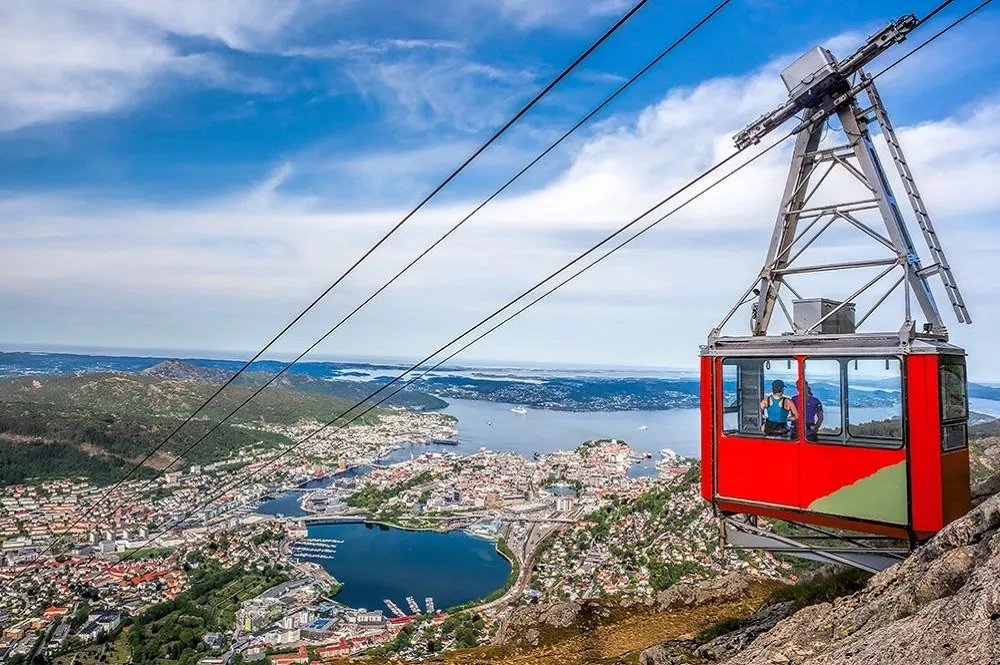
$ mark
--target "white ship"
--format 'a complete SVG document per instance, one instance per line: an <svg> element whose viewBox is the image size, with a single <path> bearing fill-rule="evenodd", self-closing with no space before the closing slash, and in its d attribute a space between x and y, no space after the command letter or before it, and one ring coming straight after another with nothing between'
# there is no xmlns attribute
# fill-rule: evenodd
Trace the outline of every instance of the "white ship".
<svg viewBox="0 0 1000 665"><path fill-rule="evenodd" d="M644 431L648 429L649 428L645 425L641 425L638 429L641 431Z"/></svg>
<svg viewBox="0 0 1000 665"><path fill-rule="evenodd" d="M511 408L511 411L519 415L523 415L527 413L527 409L521 406L518 406Z"/></svg>

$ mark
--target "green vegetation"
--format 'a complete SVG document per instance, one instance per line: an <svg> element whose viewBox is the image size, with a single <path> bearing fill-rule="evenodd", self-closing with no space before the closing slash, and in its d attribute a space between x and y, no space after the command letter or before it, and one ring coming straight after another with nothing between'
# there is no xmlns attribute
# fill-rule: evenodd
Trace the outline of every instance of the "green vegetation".
<svg viewBox="0 0 1000 665"><path fill-rule="evenodd" d="M181 422L180 418L130 414L122 416L113 413L27 402L0 402L0 484L14 484L34 478L86 477L96 484L106 484L117 480L139 459L169 435ZM287 438L273 433L225 424L184 456L184 464L208 463L255 445L273 447L289 443ZM163 450L173 459L206 433L213 424L207 421L193 421L170 440Z"/></svg>
<svg viewBox="0 0 1000 665"><path fill-rule="evenodd" d="M411 479L385 489L381 490L373 485L368 486L348 497L345 502L349 507L362 508L371 511L377 510L382 507L391 499L410 489L434 481L434 475L429 472L424 472Z"/></svg>
<svg viewBox="0 0 1000 665"><path fill-rule="evenodd" d="M241 603L269 588L287 580L287 575L275 566L259 571L235 566L225 570L212 566L192 572L192 587L173 600L152 606L137 617L128 638L134 665L161 665L168 662L183 665L192 665L210 653L202 638L208 632L226 632L235 622L235 612Z"/></svg>
<svg viewBox="0 0 1000 665"><path fill-rule="evenodd" d="M117 457L107 458L89 455L71 444L44 442L13 442L2 440L3 433L0 429L0 485L18 484L36 479L42 480L61 477L85 477L97 485L107 485L120 479L132 467L132 463ZM134 477L140 479L152 476L152 470L141 469Z"/></svg>
<svg viewBox="0 0 1000 665"><path fill-rule="evenodd" d="M410 647L413 642L413 636L416 632L417 626L416 622L411 622L402 628L394 640L384 645L367 650L364 655L378 658L382 658L390 654L397 653Z"/></svg>
<svg viewBox="0 0 1000 665"><path fill-rule="evenodd" d="M258 546L270 541L280 541L284 539L286 535L284 528L280 526L273 529L266 528L252 537L252 543Z"/></svg>
<svg viewBox="0 0 1000 665"><path fill-rule="evenodd" d="M80 409L123 415L186 417L216 391L214 383L166 380L140 374L108 373L89 373L80 375L49 377L24 377L0 382L0 401L44 404L61 409ZM232 422L249 423L264 421L272 423L296 423L304 418L325 422L353 405L354 401L322 394L272 386L266 389L238 412ZM256 389L251 385L232 385L201 412L201 416L208 420L220 420L249 397ZM360 422L378 420L374 412Z"/></svg>
<svg viewBox="0 0 1000 665"><path fill-rule="evenodd" d="M862 589L872 576L871 574L857 569L850 568L842 570L831 575L777 588L770 596L768 603L792 601L791 611L794 612L807 606L823 602L831 602L836 598L852 594Z"/></svg>
<svg viewBox="0 0 1000 665"><path fill-rule="evenodd" d="M135 554L128 558L133 561L152 559L165 558L174 553L175 549L171 547L159 547L161 548L156 548L137 550Z"/></svg>
<svg viewBox="0 0 1000 665"><path fill-rule="evenodd" d="M767 607L779 603L789 602L788 614L792 614L805 607L824 602L831 602L837 598L855 593L863 588L872 575L866 572L851 568L845 568L830 575L801 582L797 584L780 586L770 593L763 606ZM717 637L739 630L748 623L749 617L745 618L727 617L716 623L711 625L700 631L696 638L698 642L705 643Z"/></svg>
<svg viewBox="0 0 1000 665"><path fill-rule="evenodd" d="M734 632L740 629L746 624L747 620L734 617L728 617L701 630L697 635L695 640L700 643L706 643L720 636Z"/></svg>
<svg viewBox="0 0 1000 665"><path fill-rule="evenodd" d="M454 637L457 646L461 648L471 648L479 645L479 637L485 626L483 619L478 615L471 615L462 613L450 616L442 622L440 627L442 635L448 637Z"/></svg>

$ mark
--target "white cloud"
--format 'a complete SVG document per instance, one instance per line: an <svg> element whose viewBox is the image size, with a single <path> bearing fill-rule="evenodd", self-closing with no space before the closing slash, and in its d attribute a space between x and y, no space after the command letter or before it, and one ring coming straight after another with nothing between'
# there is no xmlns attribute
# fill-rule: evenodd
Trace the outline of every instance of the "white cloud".
<svg viewBox="0 0 1000 665"><path fill-rule="evenodd" d="M223 2L202 2L198 0L99 0L83 3L66 0L7 0L0 4L0 131L120 109L136 101L140 95L155 93L153 84L167 77L182 77L218 86L261 86L227 70L223 62L213 54L185 52L172 40L177 37L198 37L216 41L231 48L260 48L287 26L299 3L276 0L227 0Z"/></svg>
<svg viewBox="0 0 1000 665"><path fill-rule="evenodd" d="M277 166L250 190L198 205L82 204L69 196L61 200L12 200L0 204L0 259L5 267L2 300L20 313L6 331L7 341L123 345L247 348L256 346L402 216L400 208L346 212L331 208L318 196L293 196L287 186L304 168L295 157ZM324 353L415 354L432 349L733 149L732 133L785 96L774 63L751 75L710 80L690 88L674 90L636 116L619 116L601 124L574 154L571 166L553 181L490 206L337 335ZM787 165L788 150L765 159L645 237L470 353L479 357L515 356L530 360L689 365L705 335L756 274L766 249ZM1000 259L1000 232L991 220L1000 209L1000 104L987 97L979 106L898 131L978 325L956 335L987 368L990 331L997 323L995 280L984 279ZM432 205L383 246L286 344L288 351L311 340L479 201ZM374 174L394 163L390 154L347 161L336 168ZM397 162L403 178L410 173L403 162L449 162L434 151ZM851 240L845 235L834 237L842 250Z"/></svg>

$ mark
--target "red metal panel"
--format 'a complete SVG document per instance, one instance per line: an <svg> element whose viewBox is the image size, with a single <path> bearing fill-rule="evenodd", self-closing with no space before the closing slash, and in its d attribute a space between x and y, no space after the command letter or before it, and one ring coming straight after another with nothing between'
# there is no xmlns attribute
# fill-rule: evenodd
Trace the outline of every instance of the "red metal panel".
<svg viewBox="0 0 1000 665"><path fill-rule="evenodd" d="M941 451L941 433L938 376L938 355L911 355L906 357L907 375L907 409L910 456L911 510L914 530L923 533L934 533L943 527L943 517Z"/></svg>
<svg viewBox="0 0 1000 665"><path fill-rule="evenodd" d="M798 507L798 444L793 441L746 437L733 437L722 435L719 439L717 454L718 494L725 497L793 507Z"/></svg>
<svg viewBox="0 0 1000 665"><path fill-rule="evenodd" d="M714 379L713 372L713 363L715 359L708 357L702 357L700 363L700 405L701 427L701 487L702 495L706 500L711 501L713 497L713 484L712 480L713 462L712 446L713 430L713 420L717 409L721 409L721 391L717 391L719 403L714 400L712 388Z"/></svg>

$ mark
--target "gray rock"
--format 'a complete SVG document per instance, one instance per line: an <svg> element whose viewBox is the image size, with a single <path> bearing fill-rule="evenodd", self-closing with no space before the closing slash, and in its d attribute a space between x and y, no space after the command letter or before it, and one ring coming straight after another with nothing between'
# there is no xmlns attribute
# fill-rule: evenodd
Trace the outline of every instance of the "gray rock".
<svg viewBox="0 0 1000 665"><path fill-rule="evenodd" d="M697 647L698 643L688 640L670 640L644 650L639 656L639 665L695 665L704 662L693 654Z"/></svg>
<svg viewBox="0 0 1000 665"><path fill-rule="evenodd" d="M791 605L791 601L765 606L759 609L742 623L738 629L720 636L695 649L695 655L703 659L713 662L721 661L732 656L747 647L760 635L770 630L789 615Z"/></svg>
<svg viewBox="0 0 1000 665"><path fill-rule="evenodd" d="M902 562L872 577L865 589L853 595L806 608L779 623L726 662L730 665L770 665L777 662L792 665L831 665L845 663L856 665L1000 665L1000 496L993 496L947 527Z"/></svg>
<svg viewBox="0 0 1000 665"><path fill-rule="evenodd" d="M656 595L655 604L659 611L663 611L700 605L709 602L718 602L741 599L746 597L755 578L739 573L733 573L706 581L689 583L682 582L674 585Z"/></svg>

